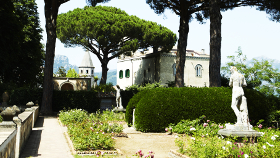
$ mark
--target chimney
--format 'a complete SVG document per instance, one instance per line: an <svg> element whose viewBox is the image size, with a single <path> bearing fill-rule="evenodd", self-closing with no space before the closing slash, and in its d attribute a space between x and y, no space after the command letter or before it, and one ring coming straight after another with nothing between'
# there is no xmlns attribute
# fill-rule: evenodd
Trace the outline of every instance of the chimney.
<svg viewBox="0 0 280 158"><path fill-rule="evenodd" d="M203 49L201 49L201 54L205 54L205 50Z"/></svg>

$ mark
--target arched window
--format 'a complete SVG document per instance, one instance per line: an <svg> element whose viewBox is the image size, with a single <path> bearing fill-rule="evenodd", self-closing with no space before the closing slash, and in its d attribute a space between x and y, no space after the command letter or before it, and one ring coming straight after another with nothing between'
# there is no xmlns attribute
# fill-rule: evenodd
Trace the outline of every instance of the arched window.
<svg viewBox="0 0 280 158"><path fill-rule="evenodd" d="M123 77L123 71L121 69L119 72L119 78L122 79Z"/></svg>
<svg viewBox="0 0 280 158"><path fill-rule="evenodd" d="M81 70L81 74L83 74L83 70Z"/></svg>
<svg viewBox="0 0 280 158"><path fill-rule="evenodd" d="M173 76L177 75L176 74L176 63L174 63L172 67L173 69Z"/></svg>
<svg viewBox="0 0 280 158"><path fill-rule="evenodd" d="M125 77L128 78L130 77L130 71L131 70L127 69L125 71Z"/></svg>
<svg viewBox="0 0 280 158"><path fill-rule="evenodd" d="M86 70L86 74L88 74L88 70Z"/></svg>
<svg viewBox="0 0 280 158"><path fill-rule="evenodd" d="M202 65L198 64L197 64L195 68L196 73L196 77L202 77Z"/></svg>

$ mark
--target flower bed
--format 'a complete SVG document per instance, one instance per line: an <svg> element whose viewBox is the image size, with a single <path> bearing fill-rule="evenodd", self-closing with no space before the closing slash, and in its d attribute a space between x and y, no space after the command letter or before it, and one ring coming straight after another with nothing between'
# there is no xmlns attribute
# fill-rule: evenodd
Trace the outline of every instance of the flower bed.
<svg viewBox="0 0 280 158"><path fill-rule="evenodd" d="M238 142L236 137L231 137L225 138L222 136L217 134L218 130L224 128L224 124L217 124L209 120L208 121L204 115L198 119L190 121L191 120L183 120L176 125L170 124L170 126L166 128L166 130L182 134L176 140L176 144L179 148L179 152L190 157L200 157L198 158L207 157L243 157L247 158L251 157L255 158L260 157L280 157L280 143L279 141L280 131L270 127L266 129L262 129L262 125L260 124L253 128L262 133L262 137L254 138L244 138L242 142Z"/></svg>
<svg viewBox="0 0 280 158"><path fill-rule="evenodd" d="M60 111L59 118L63 124L67 126L68 133L73 143L75 150L82 151L105 150L110 150L114 149L115 141L113 136L117 133L121 133L124 127L114 121L120 121L124 120L124 114L120 113L116 114L110 111L105 111L102 113L98 112L89 114L85 110L79 109L73 109L68 111Z"/></svg>

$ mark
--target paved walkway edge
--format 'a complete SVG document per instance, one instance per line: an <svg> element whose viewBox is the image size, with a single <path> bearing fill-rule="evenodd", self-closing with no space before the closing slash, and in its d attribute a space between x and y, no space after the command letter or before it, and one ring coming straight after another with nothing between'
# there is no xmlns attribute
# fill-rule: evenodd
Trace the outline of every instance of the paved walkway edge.
<svg viewBox="0 0 280 158"><path fill-rule="evenodd" d="M65 130L62 130L65 138L69 147L71 152L73 155L77 154L75 150L72 142L69 136L67 131L67 127L63 125L59 118L57 118L60 126L61 126L61 128L65 127L66 128L66 132Z"/></svg>
<svg viewBox="0 0 280 158"><path fill-rule="evenodd" d="M188 157L187 156L180 153L175 150L170 150L169 155L168 153L169 157L176 158L190 158Z"/></svg>

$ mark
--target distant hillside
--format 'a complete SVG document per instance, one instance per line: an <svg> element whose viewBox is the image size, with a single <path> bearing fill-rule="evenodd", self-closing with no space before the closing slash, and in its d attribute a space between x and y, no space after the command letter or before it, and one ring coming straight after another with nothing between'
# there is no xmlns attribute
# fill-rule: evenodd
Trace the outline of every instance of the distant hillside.
<svg viewBox="0 0 280 158"><path fill-rule="evenodd" d="M117 70L115 69L113 70L109 70L107 74L107 79L106 83L110 83L110 82L114 85L118 84L117 83L116 74L117 76ZM96 77L97 75L99 79L101 78L102 74L102 72L95 72L94 74ZM99 83L100 79L98 82L98 85Z"/></svg>
<svg viewBox="0 0 280 158"><path fill-rule="evenodd" d="M59 67L63 66L66 70L66 73L71 67L71 69L75 69L76 72L79 72L78 66L69 64L69 60L67 56L61 55L55 55L54 62L53 73L56 73L58 71Z"/></svg>

